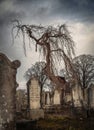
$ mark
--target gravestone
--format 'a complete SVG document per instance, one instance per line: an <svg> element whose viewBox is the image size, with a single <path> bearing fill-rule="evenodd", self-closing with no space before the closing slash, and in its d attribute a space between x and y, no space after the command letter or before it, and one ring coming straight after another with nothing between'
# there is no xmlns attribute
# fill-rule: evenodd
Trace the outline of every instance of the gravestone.
<svg viewBox="0 0 94 130"><path fill-rule="evenodd" d="M61 91L55 90L54 95L54 104L56 105L60 105L61 101L60 96L61 98Z"/></svg>
<svg viewBox="0 0 94 130"><path fill-rule="evenodd" d="M93 110L94 108L94 84L91 84L89 88L88 88L86 92L87 98L87 103L88 107L92 108Z"/></svg>
<svg viewBox="0 0 94 130"><path fill-rule="evenodd" d="M32 78L30 88L29 94L30 96L30 109L40 109L40 88L38 80L35 79L37 78Z"/></svg>
<svg viewBox="0 0 94 130"><path fill-rule="evenodd" d="M82 105L84 105L84 100L83 100L83 96L82 96L82 90L80 86L77 85L75 85L75 87L72 88L73 101L74 101L74 105L75 107L81 107ZM83 101L81 102L81 101ZM82 102L83 102L83 103Z"/></svg>
<svg viewBox="0 0 94 130"><path fill-rule="evenodd" d="M18 85L16 81L16 77L17 69L20 65L20 62L18 60L11 62L4 54L0 53L0 130L8 130L12 129L14 130L15 119L16 107L16 96L15 98L16 93L16 89Z"/></svg>
<svg viewBox="0 0 94 130"><path fill-rule="evenodd" d="M47 94L47 105L50 105L50 97L49 92L45 93Z"/></svg>
<svg viewBox="0 0 94 130"><path fill-rule="evenodd" d="M43 118L44 118L44 112L41 108L40 110L40 87L38 79L36 77L32 77L34 78L31 78L27 84L28 88L28 101L30 112L30 118L34 120L36 119Z"/></svg>

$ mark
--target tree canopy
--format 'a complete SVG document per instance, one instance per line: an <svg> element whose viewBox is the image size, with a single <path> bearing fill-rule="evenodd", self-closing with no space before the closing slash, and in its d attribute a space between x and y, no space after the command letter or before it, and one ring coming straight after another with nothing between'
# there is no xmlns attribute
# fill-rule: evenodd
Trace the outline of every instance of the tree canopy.
<svg viewBox="0 0 94 130"><path fill-rule="evenodd" d="M39 80L41 87L42 85L42 89L47 79L47 77L44 72L45 64L46 66L45 62L40 61L42 62L37 62L33 65L30 67L32 68L30 68L25 72L25 76L27 80L28 80L33 77L39 78L37 79Z"/></svg>
<svg viewBox="0 0 94 130"><path fill-rule="evenodd" d="M88 55L81 55L79 56L74 58L73 61L75 71L77 74L79 78L79 83L80 85L83 89L89 87L91 83L94 83L94 56Z"/></svg>

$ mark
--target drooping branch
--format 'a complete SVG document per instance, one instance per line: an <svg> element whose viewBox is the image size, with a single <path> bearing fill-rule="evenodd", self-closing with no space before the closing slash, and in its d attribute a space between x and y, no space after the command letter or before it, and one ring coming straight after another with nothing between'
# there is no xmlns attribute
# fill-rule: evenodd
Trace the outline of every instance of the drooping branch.
<svg viewBox="0 0 94 130"><path fill-rule="evenodd" d="M45 57L46 63L46 68L45 66L44 70L46 74L54 83L59 84L60 84L58 80L57 76L55 76L54 67L56 64L55 62L60 59L62 59L62 61L64 61L66 68L68 71L69 73L69 70L75 78L76 76L76 75L74 76L74 70L71 61L72 57L74 54L74 43L68 30L67 29L66 25L62 25L58 27L49 26L47 27L32 25L23 25L16 21L16 23L17 23L15 27L19 29L22 33L26 35L34 41L36 46L36 51L39 45ZM57 52L54 54L52 54L53 50ZM55 57L54 59L53 61L53 57Z"/></svg>

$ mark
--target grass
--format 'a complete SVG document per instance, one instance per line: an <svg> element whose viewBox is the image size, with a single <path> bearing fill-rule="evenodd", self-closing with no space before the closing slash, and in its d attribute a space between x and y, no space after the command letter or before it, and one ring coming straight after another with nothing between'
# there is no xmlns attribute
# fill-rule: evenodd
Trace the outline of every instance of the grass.
<svg viewBox="0 0 94 130"><path fill-rule="evenodd" d="M74 119L76 118L64 117L58 116L56 117L52 116L48 116L47 118L39 120L37 123L37 127L41 130L94 130L94 118L85 119L87 118L84 119L82 118Z"/></svg>
<svg viewBox="0 0 94 130"><path fill-rule="evenodd" d="M78 117L74 118L76 117L57 115L47 114L44 119L41 119L37 121L23 122L19 122L17 125L17 130L94 130L94 116L88 118Z"/></svg>

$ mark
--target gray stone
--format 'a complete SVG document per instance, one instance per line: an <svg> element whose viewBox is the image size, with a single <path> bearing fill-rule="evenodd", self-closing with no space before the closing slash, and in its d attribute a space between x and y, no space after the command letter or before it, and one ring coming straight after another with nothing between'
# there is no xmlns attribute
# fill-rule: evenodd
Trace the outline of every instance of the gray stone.
<svg viewBox="0 0 94 130"><path fill-rule="evenodd" d="M40 109L40 86L37 78L34 77L31 79L30 80L28 83L28 93L29 105L29 109Z"/></svg>
<svg viewBox="0 0 94 130"><path fill-rule="evenodd" d="M44 118L44 112L41 108L40 110L40 87L38 79L35 77L34 77L30 79L27 84L28 88L27 86L28 90L28 101L30 113L30 117L29 118L33 120L37 120L41 118Z"/></svg>
<svg viewBox="0 0 94 130"><path fill-rule="evenodd" d="M60 104L61 91L55 90L54 95L54 104Z"/></svg>
<svg viewBox="0 0 94 130"><path fill-rule="evenodd" d="M48 91L47 94L47 105L50 105L50 96Z"/></svg>
<svg viewBox="0 0 94 130"><path fill-rule="evenodd" d="M15 101L16 89L18 85L16 81L16 77L17 69L20 65L20 62L18 60L11 62L4 54L0 53L0 125L1 129L0 130L4 130L6 129L5 127L6 125L7 129L8 130L9 123L10 125L12 121L13 123L15 119L16 106ZM4 127L3 129L3 125L4 123Z"/></svg>
<svg viewBox="0 0 94 130"><path fill-rule="evenodd" d="M34 120L43 119L44 117L44 113L43 109L34 109L30 110L30 119Z"/></svg>

